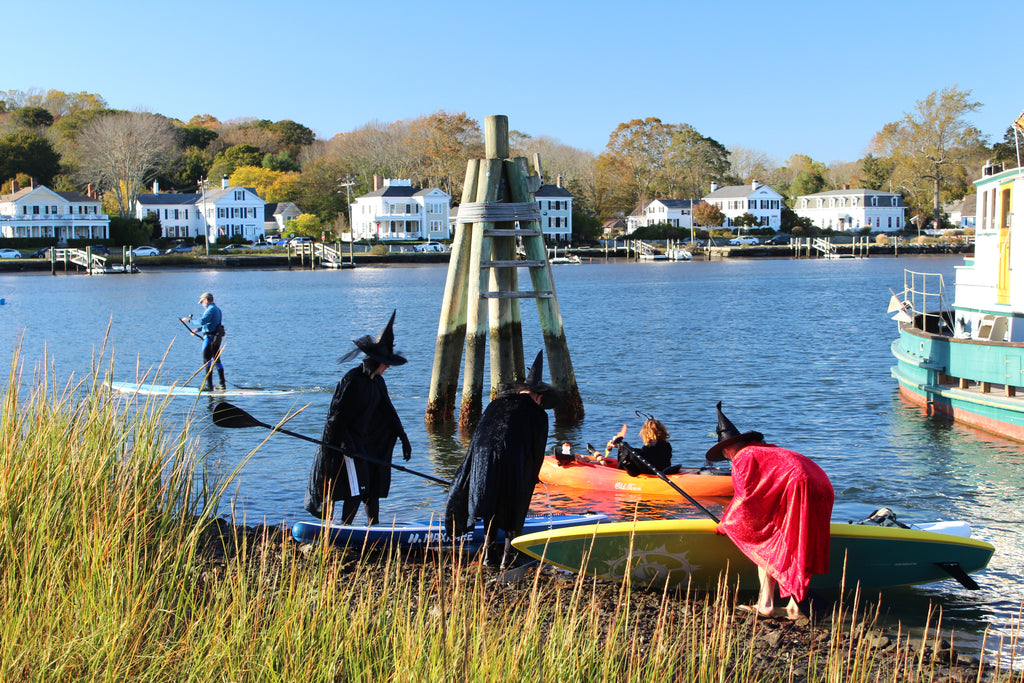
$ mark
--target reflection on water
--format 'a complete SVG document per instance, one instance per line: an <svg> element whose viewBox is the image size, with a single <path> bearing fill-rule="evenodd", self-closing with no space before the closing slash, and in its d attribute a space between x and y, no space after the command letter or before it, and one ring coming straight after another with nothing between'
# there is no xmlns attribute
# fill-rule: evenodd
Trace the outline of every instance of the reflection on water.
<svg viewBox="0 0 1024 683"><path fill-rule="evenodd" d="M585 265L556 271L556 288L586 416L578 425L552 425L550 444L603 444L626 422L633 440L641 427L635 410L651 413L670 429L675 462L697 467L714 439L716 401L740 430L762 430L768 440L811 456L830 474L836 491L835 520L860 520L879 507L891 507L902 521L968 520L977 535L998 547L990 567L976 576L981 591L966 591L953 581L885 592L884 606L898 618L918 618L933 599L942 605L944 623L977 635L990 623L1004 633L1020 609L1024 552L1017 537L1024 526L1022 446L935 419L900 401L889 373L895 326L885 313L890 289L902 283L902 268L943 273L950 282L958 256L896 259L793 260ZM59 378L87 375L109 322L115 379L127 380L159 368L162 381L182 381L198 368L201 350L176 319L198 311L197 294L210 289L225 312L227 380L237 386L293 389L291 396L239 397L234 403L271 425L297 411L287 428L318 438L335 384L349 367L336 362L362 334L377 334L396 307L396 346L410 361L384 375L413 444L413 459L403 465L448 480L462 461L467 437L454 428L427 433L423 421L446 269L439 265L325 271L163 271L131 276L0 275L1 358L10 358L20 332L28 375L47 349ZM212 470L227 473L252 453L231 496L232 509L246 522L288 523L307 516L300 505L314 446L286 436L259 429L227 430L212 426L208 415L215 401L204 397L194 404L181 399L171 403L172 421L195 408L195 434ZM533 510L601 511L621 519L703 514L687 503L595 496L550 485L537 489ZM396 472L390 498L382 502L382 518L423 519L443 510L445 489L422 479ZM524 348L529 358L543 345L533 306L523 303Z"/></svg>

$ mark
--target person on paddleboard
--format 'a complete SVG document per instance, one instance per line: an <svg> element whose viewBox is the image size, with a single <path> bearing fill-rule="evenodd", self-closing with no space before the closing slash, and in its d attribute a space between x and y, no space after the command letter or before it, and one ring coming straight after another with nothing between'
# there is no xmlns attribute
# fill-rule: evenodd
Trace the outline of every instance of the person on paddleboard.
<svg viewBox="0 0 1024 683"><path fill-rule="evenodd" d="M364 357L361 363L347 372L339 382L333 395L321 440L345 452L368 457L383 462L375 463L359 457L352 457L329 448L318 447L310 474L304 501L304 508L317 518L329 520L332 503L342 501L341 523L352 524L362 501L370 526L379 522L379 500L388 496L391 479L391 464L395 443L401 439L404 460L411 460L411 444L392 402L382 375L390 367L406 364L407 360L393 350L395 311L376 341L368 335L354 341L356 348L341 359L343 363L362 352Z"/></svg>
<svg viewBox="0 0 1024 683"><path fill-rule="evenodd" d="M510 541L521 533L544 458L548 433L548 420L544 399L552 388L542 380L543 368L543 352L539 352L524 382L503 387L496 398L487 405L474 431L464 461L455 473L446 502L445 519L446 532L453 539L465 534L481 519L485 522L484 562L490 566L507 567L516 557ZM505 532L505 541L502 547L496 542L499 529Z"/></svg>
<svg viewBox="0 0 1024 683"><path fill-rule="evenodd" d="M223 317L221 309L214 302L214 295L210 292L203 292L197 302L205 307L196 332L203 340L202 354L205 379L201 391L213 392L213 370L216 366L219 381L218 388L223 391L226 387L224 368L221 358L221 345L225 332L223 325ZM187 319L181 318L182 322L187 323Z"/></svg>
<svg viewBox="0 0 1024 683"><path fill-rule="evenodd" d="M610 452L612 448L618 448L617 468L625 471L631 476L636 476L640 474L656 474L643 463L648 462L652 467L665 474L673 473L678 467L673 469L671 464L672 448L668 441L669 433L666 427L659 420L649 417L642 425L640 435L643 446L639 450L639 457L635 456L634 450L625 440L622 432L607 443L606 452Z"/></svg>
<svg viewBox="0 0 1024 683"><path fill-rule="evenodd" d="M764 442L763 434L755 431L740 433L723 413L720 401L716 407L718 415L718 443L705 454L709 463L730 460L735 494L726 509L716 532L728 536L758 568L760 587L757 601L753 606L741 605L739 609L770 617L774 611L774 594L777 585L782 598L789 597L785 616L794 620L802 616L798 603L805 601L811 575L829 573L830 522L834 498L833 488L826 473L806 456Z"/></svg>

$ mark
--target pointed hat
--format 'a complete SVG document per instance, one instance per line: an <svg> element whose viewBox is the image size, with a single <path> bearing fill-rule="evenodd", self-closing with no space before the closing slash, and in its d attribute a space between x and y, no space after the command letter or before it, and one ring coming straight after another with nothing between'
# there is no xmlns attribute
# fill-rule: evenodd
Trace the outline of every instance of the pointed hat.
<svg viewBox="0 0 1024 683"><path fill-rule="evenodd" d="M393 326L396 313L394 309L387 324L376 340L367 335L353 341L356 347L367 356L380 363L391 366L404 365L408 360L394 352L394 337Z"/></svg>
<svg viewBox="0 0 1024 683"><path fill-rule="evenodd" d="M724 414L721 409L721 400L716 405L718 420L716 431L718 438L718 443L707 451L705 458L710 462L721 461L725 459L723 452L725 447L744 444L748 442L761 442L765 439L760 432L752 431L741 434L733 424Z"/></svg>
<svg viewBox="0 0 1024 683"><path fill-rule="evenodd" d="M525 388L536 393L544 393L550 391L552 387L542 380L543 370L543 351L539 351L535 360L528 373L524 383Z"/></svg>

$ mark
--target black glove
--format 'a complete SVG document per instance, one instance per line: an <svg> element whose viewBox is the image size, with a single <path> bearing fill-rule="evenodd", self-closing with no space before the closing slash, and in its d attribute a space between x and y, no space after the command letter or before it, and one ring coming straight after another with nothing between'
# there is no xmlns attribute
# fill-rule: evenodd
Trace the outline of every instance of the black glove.
<svg viewBox="0 0 1024 683"><path fill-rule="evenodd" d="M402 444L403 458L405 461L409 461L411 459L412 449L411 444L408 438L405 434L401 435Z"/></svg>

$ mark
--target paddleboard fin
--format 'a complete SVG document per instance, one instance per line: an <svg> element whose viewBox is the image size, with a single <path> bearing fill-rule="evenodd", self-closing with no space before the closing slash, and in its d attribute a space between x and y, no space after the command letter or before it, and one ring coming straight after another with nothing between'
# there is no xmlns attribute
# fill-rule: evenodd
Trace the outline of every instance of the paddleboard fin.
<svg viewBox="0 0 1024 683"><path fill-rule="evenodd" d="M966 588L970 590L977 590L981 587L963 570L958 562L940 562L935 564L945 571L954 579Z"/></svg>

